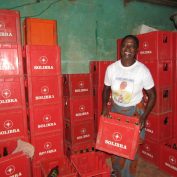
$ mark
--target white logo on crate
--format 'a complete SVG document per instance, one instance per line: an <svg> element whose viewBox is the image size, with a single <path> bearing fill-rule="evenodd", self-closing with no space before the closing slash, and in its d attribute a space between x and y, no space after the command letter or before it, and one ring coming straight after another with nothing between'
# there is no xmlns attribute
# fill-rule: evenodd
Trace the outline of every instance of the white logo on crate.
<svg viewBox="0 0 177 177"><path fill-rule="evenodd" d="M5 98L9 98L11 95L11 91L9 89L6 89L2 90L2 97Z"/></svg>
<svg viewBox="0 0 177 177"><path fill-rule="evenodd" d="M33 67L35 70L51 70L55 68L53 66L49 66L44 64L46 64L48 63L48 58L46 56L42 56L39 58L39 62L42 66L38 65L33 66ZM45 66L44 66L45 65Z"/></svg>
<svg viewBox="0 0 177 177"><path fill-rule="evenodd" d="M80 112L75 114L76 117L81 116L85 116L89 115L89 112L84 112L85 110L85 105L81 105L80 104L79 109Z"/></svg>
<svg viewBox="0 0 177 177"><path fill-rule="evenodd" d="M16 133L20 133L20 129L9 129L13 127L13 122L10 120L6 120L4 123L4 128L9 130L0 131L0 135L3 135Z"/></svg>
<svg viewBox="0 0 177 177"><path fill-rule="evenodd" d="M8 71L15 70L15 68L12 63L11 63L5 59L2 59L4 58L0 56L0 70Z"/></svg>
<svg viewBox="0 0 177 177"><path fill-rule="evenodd" d="M80 131L80 132L82 135L85 134L87 130L85 129L87 128L82 128Z"/></svg>
<svg viewBox="0 0 177 177"><path fill-rule="evenodd" d="M15 166L13 165L9 165L5 170L5 174L8 175L12 175L15 171Z"/></svg>
<svg viewBox="0 0 177 177"><path fill-rule="evenodd" d="M50 142L46 142L44 145L44 147L46 150L51 149L52 145L52 143Z"/></svg>
<svg viewBox="0 0 177 177"><path fill-rule="evenodd" d="M48 60L49 59L45 56L41 56L39 59L40 63L43 64L47 64Z"/></svg>
<svg viewBox="0 0 177 177"><path fill-rule="evenodd" d="M146 121L145 131L152 134L155 132L151 129L151 124L149 120Z"/></svg>
<svg viewBox="0 0 177 177"><path fill-rule="evenodd" d="M150 157L150 158L154 158L154 157L149 151L151 150L149 146L146 144L145 143L144 148L146 150L142 150L142 154L144 154Z"/></svg>
<svg viewBox="0 0 177 177"><path fill-rule="evenodd" d="M0 21L0 27L1 31L3 29L5 29L5 25L4 22Z"/></svg>
<svg viewBox="0 0 177 177"><path fill-rule="evenodd" d="M78 84L79 89L75 89L76 94L78 92L88 92L88 88L84 88L85 84L84 86L84 81L80 81Z"/></svg>
<svg viewBox="0 0 177 177"><path fill-rule="evenodd" d="M52 143L51 142L47 142L44 144L44 148L46 151L39 152L39 156L46 155L47 154L51 154L56 152L56 149L51 149L52 147Z"/></svg>
<svg viewBox="0 0 177 177"><path fill-rule="evenodd" d="M80 105L79 110L81 111L79 112L84 112L85 110L85 106L84 105Z"/></svg>
<svg viewBox="0 0 177 177"><path fill-rule="evenodd" d="M176 158L173 156L169 156L169 160L171 164L175 165L176 163Z"/></svg>
<svg viewBox="0 0 177 177"><path fill-rule="evenodd" d="M114 140L115 141L121 141L122 140L122 136L119 132L115 132L115 134L114 132L112 136Z"/></svg>
<svg viewBox="0 0 177 177"><path fill-rule="evenodd" d="M79 87L82 88L84 87L84 82L82 81L79 82Z"/></svg>
<svg viewBox="0 0 177 177"><path fill-rule="evenodd" d="M148 42L144 42L143 45L143 49L147 49L149 46Z"/></svg>
<svg viewBox="0 0 177 177"><path fill-rule="evenodd" d="M38 124L38 128L44 128L56 126L56 122L50 122L52 118L51 119L51 115L46 115L43 117L43 122L44 120L45 124Z"/></svg>
<svg viewBox="0 0 177 177"><path fill-rule="evenodd" d="M148 119L146 122L146 127L150 127L151 125Z"/></svg>
<svg viewBox="0 0 177 177"><path fill-rule="evenodd" d="M11 95L11 91L9 89L5 89L3 90L2 90L1 94L4 99L5 97L5 100L0 100L0 104L14 103L19 101L15 98L11 99L6 99L9 98Z"/></svg>
<svg viewBox="0 0 177 177"><path fill-rule="evenodd" d="M146 151L150 151L150 147L146 144L145 143L144 147Z"/></svg>
<svg viewBox="0 0 177 177"><path fill-rule="evenodd" d="M145 42L144 41L143 46L144 51L140 51L140 54L151 54L153 52L149 50L145 50L148 49L149 45L149 43Z"/></svg>
<svg viewBox="0 0 177 177"><path fill-rule="evenodd" d="M49 92L49 88L47 86L43 86L41 89L41 93L44 94L48 94Z"/></svg>
<svg viewBox="0 0 177 177"><path fill-rule="evenodd" d="M85 134L87 133L87 129L85 128L81 128L80 133L82 134L79 136L77 136L77 140L80 140L85 138L89 138L90 136L90 134Z"/></svg>
<svg viewBox="0 0 177 177"><path fill-rule="evenodd" d="M4 123L4 128L9 129L13 127L13 122L10 120L6 120Z"/></svg>
<svg viewBox="0 0 177 177"><path fill-rule="evenodd" d="M50 122L51 120L51 115L46 115L43 117L43 121L46 122Z"/></svg>

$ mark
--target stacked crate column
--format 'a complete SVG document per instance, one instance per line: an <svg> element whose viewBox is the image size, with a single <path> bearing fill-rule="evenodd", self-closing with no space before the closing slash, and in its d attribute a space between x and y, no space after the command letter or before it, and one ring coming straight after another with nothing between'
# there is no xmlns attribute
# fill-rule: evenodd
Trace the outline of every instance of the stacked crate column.
<svg viewBox="0 0 177 177"><path fill-rule="evenodd" d="M64 108L65 130L65 140L66 154L68 155L88 149L91 150L94 145L95 141L94 136L94 129L93 108L93 91L91 75L86 73L82 74L64 74L63 77L63 86L64 104Z"/></svg>

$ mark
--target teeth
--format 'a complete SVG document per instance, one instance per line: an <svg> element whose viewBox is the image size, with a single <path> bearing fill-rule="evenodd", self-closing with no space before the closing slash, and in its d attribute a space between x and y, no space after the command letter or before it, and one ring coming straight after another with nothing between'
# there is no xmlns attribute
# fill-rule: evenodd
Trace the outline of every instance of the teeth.
<svg viewBox="0 0 177 177"><path fill-rule="evenodd" d="M132 53L128 52L125 52L126 55L130 55Z"/></svg>

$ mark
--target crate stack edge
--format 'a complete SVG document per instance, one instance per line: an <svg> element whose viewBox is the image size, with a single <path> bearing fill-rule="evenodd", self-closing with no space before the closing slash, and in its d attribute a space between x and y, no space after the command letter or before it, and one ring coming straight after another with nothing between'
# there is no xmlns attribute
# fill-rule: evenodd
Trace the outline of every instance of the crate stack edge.
<svg viewBox="0 0 177 177"><path fill-rule="evenodd" d="M65 153L69 156L76 153L80 153L86 151L92 151L95 145L94 133L95 129L94 129L93 106L93 92L92 81L90 73L81 73L77 74L63 74L63 93L64 97L63 98L64 102L63 107L64 105L64 114L65 144Z"/></svg>
<svg viewBox="0 0 177 177"><path fill-rule="evenodd" d="M96 138L99 124L99 117L101 116L102 106L102 93L104 85L104 79L106 70L108 66L114 62L113 60L103 60L97 61L99 60L92 60L94 61L90 61L89 66L90 74L92 75L93 89L93 103L94 111L95 129L95 136ZM108 104L109 110L111 107L111 94L109 100Z"/></svg>
<svg viewBox="0 0 177 177"><path fill-rule="evenodd" d="M9 10L1 9L0 12L0 156L1 154L0 163L1 168L0 171L0 175L6 176L7 174L7 169L11 170L8 174L14 176L19 174L31 177L30 164L30 160L25 154L19 153L11 154L16 149L18 142L17 140L20 139L24 141L29 142L29 134L27 122L27 117L26 104L25 91L24 74L23 69L22 46L21 39L20 16L20 12L15 10ZM18 165L22 163L26 165L22 167L21 165Z"/></svg>
<svg viewBox="0 0 177 177"><path fill-rule="evenodd" d="M61 49L57 42L57 24L56 20L43 19L37 18L26 18L23 23L24 37L24 57L25 63L24 67L26 79L26 88L27 104L30 132L30 139L31 143L35 148L35 152L32 163L32 169L34 177L42 177L42 170L41 163L46 160L51 161L55 158L61 158L64 156L63 131L63 119L62 86L61 61Z"/></svg>

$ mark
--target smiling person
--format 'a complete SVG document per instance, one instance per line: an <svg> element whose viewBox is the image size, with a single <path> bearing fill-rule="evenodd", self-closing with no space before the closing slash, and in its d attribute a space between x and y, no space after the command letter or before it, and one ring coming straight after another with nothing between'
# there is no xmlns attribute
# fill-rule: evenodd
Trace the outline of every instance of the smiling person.
<svg viewBox="0 0 177 177"><path fill-rule="evenodd" d="M141 131L140 136L143 141L144 137L144 128L147 117L151 111L155 103L156 95L154 83L152 76L148 68L142 63L136 60L136 55L138 51L139 45L139 41L137 37L133 35L127 35L122 39L120 52L121 56L120 60L117 61L108 66L105 74L104 85L102 96L102 100L103 104L102 109L102 115L109 118L109 113L107 105L109 98L110 93L112 93L112 105L111 112L113 112L129 116L138 116L140 123L141 127ZM112 166L113 170L110 176L125 177L135 177L136 173L136 167L138 159L138 155L136 155L135 160L132 161L118 156L112 155ZM143 91L144 89L148 97L148 101L145 107L143 101Z"/></svg>

